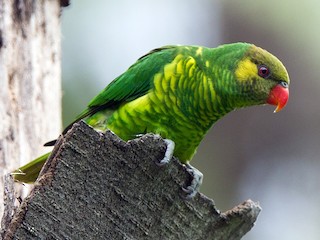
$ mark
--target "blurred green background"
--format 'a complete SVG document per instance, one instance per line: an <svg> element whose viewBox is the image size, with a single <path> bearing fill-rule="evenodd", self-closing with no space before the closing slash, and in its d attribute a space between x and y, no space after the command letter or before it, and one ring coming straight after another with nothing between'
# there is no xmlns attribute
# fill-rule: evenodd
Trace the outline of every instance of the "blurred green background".
<svg viewBox="0 0 320 240"><path fill-rule="evenodd" d="M320 239L320 192L320 160L320 125L319 96L320 83L318 73L320 54L320 0L297 1L225 0L226 1L202 0L194 1L172 0L151 1L143 0L131 1L127 0L109 1L95 0L97 1L71 1L71 6L64 9L62 14L63 50L62 64L63 74L63 108L64 124L68 123L85 107L89 100L104 88L107 84L124 71L138 58L153 48L169 44L182 44L203 45L211 47L224 43L244 41L253 43L266 49L280 58L286 66L291 78L290 97L288 106L281 113L273 114L273 107L254 107L233 112L216 124L203 141L192 164L204 173L204 183L200 191L215 200L217 208L224 211L249 198L260 202L263 209L254 228L244 239L249 240L262 240L279 239L283 240Z"/></svg>

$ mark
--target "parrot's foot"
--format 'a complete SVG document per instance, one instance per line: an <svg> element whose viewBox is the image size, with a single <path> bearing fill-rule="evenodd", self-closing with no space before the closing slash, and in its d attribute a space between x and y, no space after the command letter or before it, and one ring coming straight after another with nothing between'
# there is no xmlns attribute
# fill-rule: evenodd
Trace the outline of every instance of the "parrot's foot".
<svg viewBox="0 0 320 240"><path fill-rule="evenodd" d="M158 162L155 163L159 166L162 166L168 164L172 158L175 146L175 145L174 141L173 141L169 139L163 139L165 142L167 146L166 152L165 153L163 159Z"/></svg>
<svg viewBox="0 0 320 240"><path fill-rule="evenodd" d="M193 178L190 185L182 188L183 192L185 193L184 198L188 200L193 198L198 192L203 180L203 174L197 169L189 164L186 164L187 170L192 176Z"/></svg>

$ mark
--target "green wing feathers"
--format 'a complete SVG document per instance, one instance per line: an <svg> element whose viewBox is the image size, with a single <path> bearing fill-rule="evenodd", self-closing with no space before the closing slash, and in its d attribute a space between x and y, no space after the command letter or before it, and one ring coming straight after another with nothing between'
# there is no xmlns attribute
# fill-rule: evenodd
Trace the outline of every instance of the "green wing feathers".
<svg viewBox="0 0 320 240"><path fill-rule="evenodd" d="M170 50L175 48L178 46L166 46L164 47L155 49L140 58L125 72L111 82L108 86L89 102L87 109L80 113L72 123L66 127L62 134L64 134L71 128L74 123L91 116L98 112L108 109L112 110L118 108L122 103L129 102L147 93L152 87L154 75L167 63L169 63L173 58L172 54L166 50Z"/></svg>

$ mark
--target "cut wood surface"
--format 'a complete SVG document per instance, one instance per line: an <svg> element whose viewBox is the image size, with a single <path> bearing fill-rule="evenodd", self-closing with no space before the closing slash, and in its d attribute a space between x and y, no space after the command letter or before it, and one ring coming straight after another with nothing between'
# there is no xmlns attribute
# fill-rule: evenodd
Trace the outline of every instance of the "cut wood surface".
<svg viewBox="0 0 320 240"><path fill-rule="evenodd" d="M5 239L158 239L224 239L228 240L239 239L251 229L261 209L258 204L249 200L224 213L220 213L216 208L213 201L200 193L190 200L183 199L182 187L190 183L191 177L184 166L175 158L167 165L160 167L154 163L161 160L166 148L164 141L149 134L128 142L124 142L111 132L99 133L82 122L76 124L65 136L59 139L39 178L30 194L19 207L5 230Z"/></svg>

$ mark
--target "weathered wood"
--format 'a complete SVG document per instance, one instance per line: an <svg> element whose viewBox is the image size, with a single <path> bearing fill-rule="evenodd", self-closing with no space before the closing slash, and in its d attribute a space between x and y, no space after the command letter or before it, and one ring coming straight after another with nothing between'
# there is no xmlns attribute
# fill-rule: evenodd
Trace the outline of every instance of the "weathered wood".
<svg viewBox="0 0 320 240"><path fill-rule="evenodd" d="M41 146L46 141L57 136L61 129L61 89L60 58L61 54L60 45L60 1L56 0L48 1L42 0L38 1L28 0L15 1L11 0L0 0L0 106L0 117L1 121L0 128L0 212L2 216L3 182L3 175L31 160L45 151Z"/></svg>
<svg viewBox="0 0 320 240"><path fill-rule="evenodd" d="M14 213L16 209L15 202L17 198L16 197L13 177L9 173L4 176L4 213L1 220L1 224L0 239L3 239L3 237L5 233L8 228L11 221Z"/></svg>
<svg viewBox="0 0 320 240"><path fill-rule="evenodd" d="M105 134L97 132L82 122L73 127L65 136L58 141L39 178L30 194L21 204L7 230L5 239L82 239L221 239L239 239L251 229L260 211L259 205L249 200L231 210L221 214L215 207L213 201L200 193L190 200L186 200L181 197L182 187L190 182L191 177L184 166L174 157L169 164L162 167L157 166L155 162L162 159L166 146L162 139L156 139L150 134L128 142L123 141L109 131Z"/></svg>

